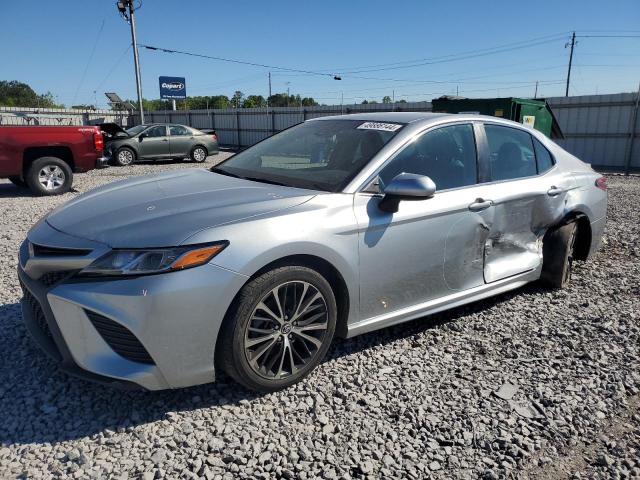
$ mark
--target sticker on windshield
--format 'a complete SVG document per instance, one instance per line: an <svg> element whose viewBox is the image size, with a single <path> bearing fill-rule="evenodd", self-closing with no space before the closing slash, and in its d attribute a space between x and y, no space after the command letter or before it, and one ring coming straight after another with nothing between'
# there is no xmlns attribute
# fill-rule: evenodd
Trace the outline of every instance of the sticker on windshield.
<svg viewBox="0 0 640 480"><path fill-rule="evenodd" d="M393 132L401 128L403 126L400 124L391 123L373 122L366 122L357 127L357 129L380 130Z"/></svg>

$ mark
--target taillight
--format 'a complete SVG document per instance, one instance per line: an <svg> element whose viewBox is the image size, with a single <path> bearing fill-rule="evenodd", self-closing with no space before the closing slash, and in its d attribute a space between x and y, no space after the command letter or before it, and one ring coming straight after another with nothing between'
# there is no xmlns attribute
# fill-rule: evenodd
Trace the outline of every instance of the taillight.
<svg viewBox="0 0 640 480"><path fill-rule="evenodd" d="M212 133L213 140L216 141L218 140L217 134L215 133L216 132Z"/></svg>
<svg viewBox="0 0 640 480"><path fill-rule="evenodd" d="M604 177L599 177L595 182L595 186L599 189L605 191L607 191L607 185L606 178Z"/></svg>
<svg viewBox="0 0 640 480"><path fill-rule="evenodd" d="M94 132L94 137L93 135L94 142L94 146L96 151L99 152L103 151L104 147L104 141L103 136L101 132Z"/></svg>

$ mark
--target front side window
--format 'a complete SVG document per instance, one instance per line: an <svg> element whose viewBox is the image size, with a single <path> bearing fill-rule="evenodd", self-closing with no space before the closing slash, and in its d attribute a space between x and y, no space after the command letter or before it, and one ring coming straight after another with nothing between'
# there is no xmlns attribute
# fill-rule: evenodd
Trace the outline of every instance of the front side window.
<svg viewBox="0 0 640 480"><path fill-rule="evenodd" d="M145 132L148 137L162 137L166 136L166 127L164 126L155 126L150 128Z"/></svg>
<svg viewBox="0 0 640 480"><path fill-rule="evenodd" d="M533 176L537 174L536 162L531 135L527 132L514 128L488 124L484 125L489 148L490 162L490 181L506 180Z"/></svg>
<svg viewBox="0 0 640 480"><path fill-rule="evenodd" d="M170 126L170 135L173 136L185 136L190 135L190 134L189 130L185 127L180 125L174 125Z"/></svg>
<svg viewBox="0 0 640 480"><path fill-rule="evenodd" d="M552 156L545 146L538 140L534 137L533 141L534 145L536 159L538 172L540 174L544 173L553 167L554 163Z"/></svg>
<svg viewBox="0 0 640 480"><path fill-rule="evenodd" d="M230 158L218 166L212 168L213 172L269 183L275 183L295 187L336 192L342 190L401 129L404 124L388 122L371 122L360 120L318 120L306 122L286 130L267 139Z"/></svg>
<svg viewBox="0 0 640 480"><path fill-rule="evenodd" d="M145 125L137 125L139 126L135 126L128 129L126 131L130 136L134 136L140 133L146 129L148 127Z"/></svg>
<svg viewBox="0 0 640 480"><path fill-rule="evenodd" d="M477 168L475 139L472 124L464 124L444 127L427 132L409 144L380 171L381 189L400 173L413 173L430 177L435 183L437 190L441 190L472 185L477 182Z"/></svg>

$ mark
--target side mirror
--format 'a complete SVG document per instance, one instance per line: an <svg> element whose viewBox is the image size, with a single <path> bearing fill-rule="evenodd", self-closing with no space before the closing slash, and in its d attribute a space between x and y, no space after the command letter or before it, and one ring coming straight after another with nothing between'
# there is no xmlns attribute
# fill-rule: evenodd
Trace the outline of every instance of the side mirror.
<svg viewBox="0 0 640 480"><path fill-rule="evenodd" d="M383 188L384 197L379 204L379 208L384 211L390 213L394 213L398 211L399 202L402 200L422 200L432 197L436 191L436 186L430 177L416 174L406 173L401 173L392 179L390 183Z"/></svg>
<svg viewBox="0 0 640 480"><path fill-rule="evenodd" d="M139 139L139 141L141 141L148 136L148 134L143 132L144 133L140 133L138 137Z"/></svg>

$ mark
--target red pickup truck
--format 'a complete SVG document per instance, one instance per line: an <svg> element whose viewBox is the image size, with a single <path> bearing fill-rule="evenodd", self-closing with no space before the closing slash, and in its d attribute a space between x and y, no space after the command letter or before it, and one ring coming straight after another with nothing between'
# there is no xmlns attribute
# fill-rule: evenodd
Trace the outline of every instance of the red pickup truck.
<svg viewBox="0 0 640 480"><path fill-rule="evenodd" d="M0 178L7 178L17 186L28 186L36 195L55 195L65 193L71 188L73 180L73 172L85 172L100 166L106 166L108 159L103 156L104 142L103 135L99 127L95 126L1 126L0 131Z"/></svg>

